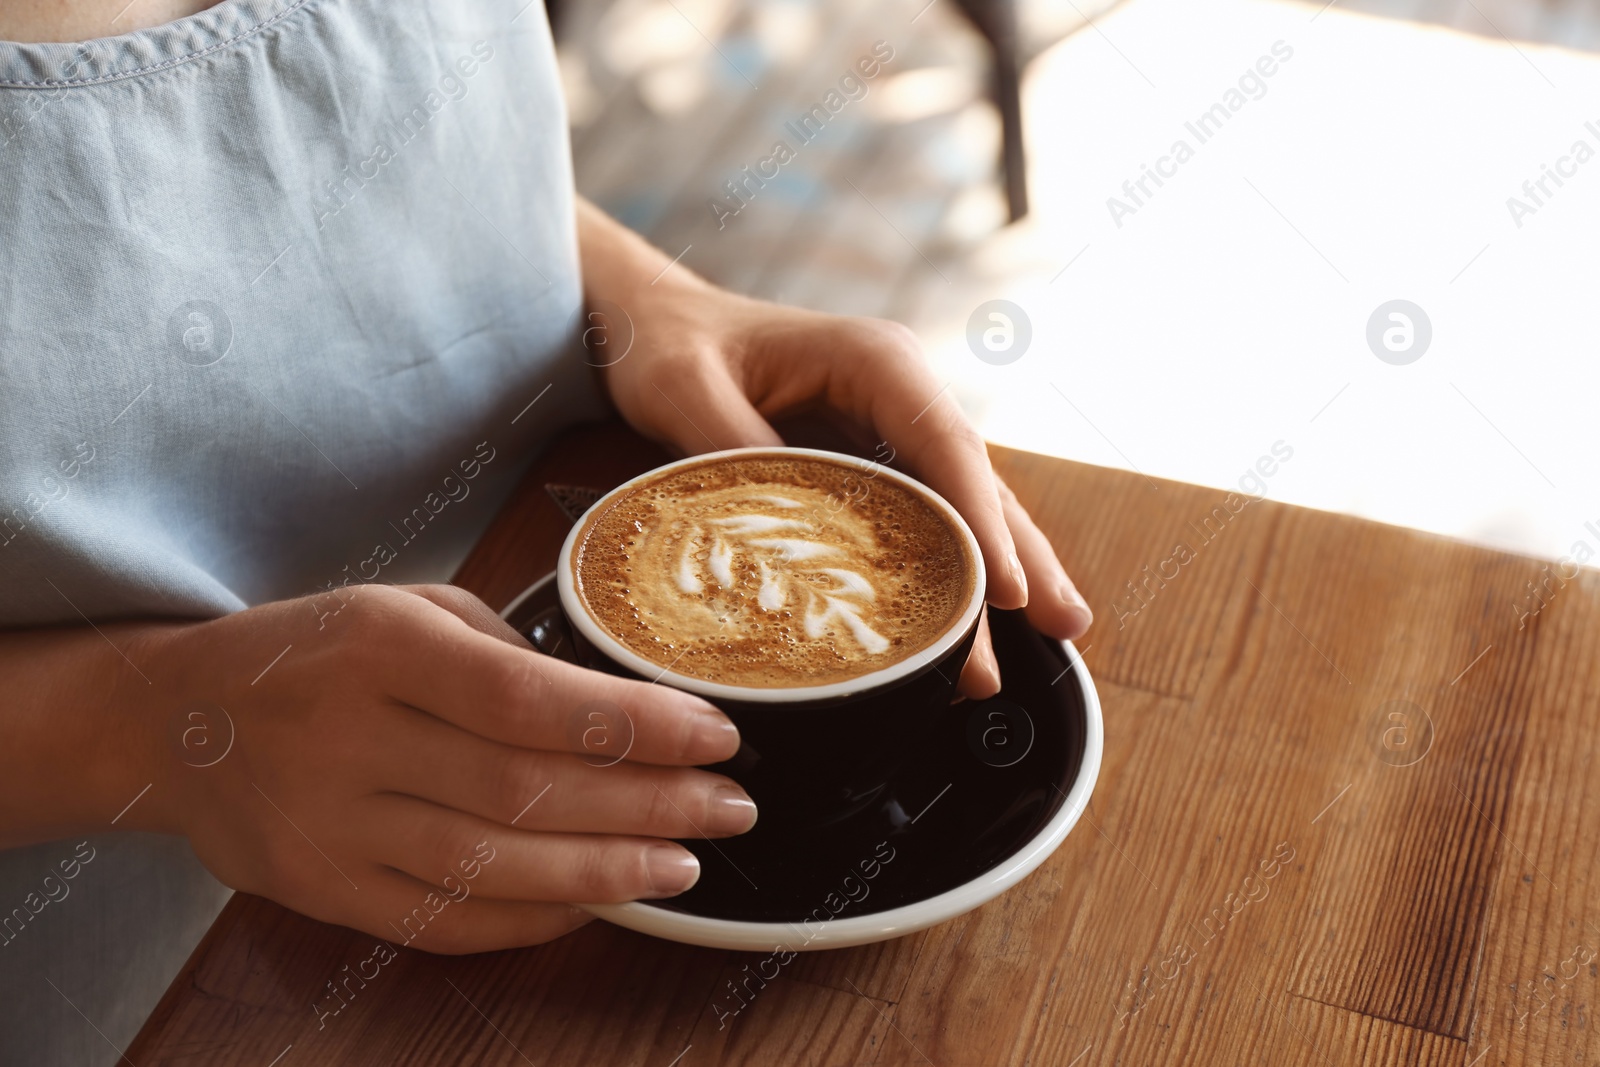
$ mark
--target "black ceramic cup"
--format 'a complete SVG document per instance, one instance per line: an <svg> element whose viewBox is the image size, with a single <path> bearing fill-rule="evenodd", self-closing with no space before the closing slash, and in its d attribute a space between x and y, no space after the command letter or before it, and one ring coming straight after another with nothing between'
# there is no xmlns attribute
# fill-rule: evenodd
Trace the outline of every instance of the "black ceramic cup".
<svg viewBox="0 0 1600 1067"><path fill-rule="evenodd" d="M741 732L741 747L733 759L709 768L736 780L755 801L763 826L803 824L817 826L848 818L878 800L934 718L954 697L957 681L972 647L982 613L985 575L981 552L972 531L954 508L931 490L898 471L851 456L811 449L773 447L729 450L679 461L642 474L606 494L576 523L563 546L556 571L561 606L571 625L578 663L613 674L662 684L700 695L725 712ZM712 682L674 672L640 656L612 637L588 612L578 588L575 556L595 518L639 486L685 466L767 455L800 456L844 466L869 494L873 478L894 481L916 493L945 518L951 530L965 542L973 573L968 599L948 629L928 646L888 666L831 684L755 687Z"/></svg>

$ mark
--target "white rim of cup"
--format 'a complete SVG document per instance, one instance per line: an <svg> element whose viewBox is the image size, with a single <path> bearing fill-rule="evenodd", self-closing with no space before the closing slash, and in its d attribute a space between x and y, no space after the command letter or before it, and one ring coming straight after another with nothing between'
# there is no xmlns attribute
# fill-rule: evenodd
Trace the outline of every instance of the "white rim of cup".
<svg viewBox="0 0 1600 1067"><path fill-rule="evenodd" d="M557 561L556 576L561 605L569 620L600 652L641 677L707 698L750 703L790 704L841 699L896 683L932 667L959 645L975 624L985 602L986 572L979 544L967 523L949 502L921 482L881 464L872 463L872 477L885 477L922 497L941 512L966 543L975 573L971 597L955 623L932 644L893 664L841 682L812 686L762 688L711 682L675 672L627 648L595 622L584 607L576 586L571 557L591 517L643 482L683 468L728 458L762 455L807 457L845 467L860 467L864 459L830 451L786 446L758 446L705 453L669 463L638 475L605 494L578 519L566 537Z"/></svg>

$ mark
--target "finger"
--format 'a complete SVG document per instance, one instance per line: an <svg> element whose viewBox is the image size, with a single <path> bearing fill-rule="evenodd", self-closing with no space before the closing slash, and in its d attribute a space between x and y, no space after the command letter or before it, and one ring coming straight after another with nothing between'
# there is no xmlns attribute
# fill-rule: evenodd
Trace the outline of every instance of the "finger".
<svg viewBox="0 0 1600 1067"><path fill-rule="evenodd" d="M875 323L864 328L874 331L862 339L863 326L856 320L841 320L838 329L855 330L849 342L842 341L831 350L851 380L836 402L853 403L904 460L913 472L957 508L976 536L987 568L987 601L1001 608L1021 608L1029 599L1026 577L1006 522L985 444L954 399L924 365L916 339L908 330Z"/></svg>
<svg viewBox="0 0 1600 1067"><path fill-rule="evenodd" d="M415 798L390 795L372 816L372 859L446 889L445 876L461 879L469 869L475 872L473 891L491 899L554 902L616 903L673 896L690 888L699 878L699 861L683 846L659 839L589 834L532 832L500 827Z"/></svg>
<svg viewBox="0 0 1600 1067"><path fill-rule="evenodd" d="M413 719L402 728L410 750L433 754L426 764L392 762L385 788L521 830L635 835L662 838L723 837L745 832L755 824L757 813L753 801L735 782L723 776L693 769L657 767L520 748L488 741L418 712L412 712Z"/></svg>
<svg viewBox="0 0 1600 1067"><path fill-rule="evenodd" d="M629 760L655 764L688 765L720 762L738 751L738 732L726 716L705 700L673 689L587 670L480 633L458 617L422 598L373 589L384 601L374 614L389 611L406 615L404 626L376 626L370 638L392 697L485 738L520 747L605 755L620 748Z"/></svg>
<svg viewBox="0 0 1600 1067"><path fill-rule="evenodd" d="M998 663L993 650L986 609L981 616L972 651L962 671L958 686L959 690L963 695L973 699L986 699L998 693L1002 687Z"/></svg>
<svg viewBox="0 0 1600 1067"><path fill-rule="evenodd" d="M783 445L782 438L751 404L744 391L722 362L707 360L687 364L647 387L656 395L645 398L658 413L655 428L675 445L690 455L741 447Z"/></svg>
<svg viewBox="0 0 1600 1067"><path fill-rule="evenodd" d="M1017 546L1019 556L1029 580L1030 596L1026 611L1029 622L1037 629L1059 639L1075 640L1089 630L1094 615L1062 566L1051 544L1005 482L997 476L1005 516Z"/></svg>
<svg viewBox="0 0 1600 1067"><path fill-rule="evenodd" d="M458 874L448 887L412 877L400 871L375 866L362 876L359 912L341 912L312 917L365 931L395 949L408 947L432 953L461 954L499 950L546 943L593 921L593 917L570 904L495 900L474 893L475 881ZM381 951L353 969L384 966L389 960ZM318 1012L340 1008L337 1000L321 1000Z"/></svg>
<svg viewBox="0 0 1600 1067"><path fill-rule="evenodd" d="M475 630L521 648L533 648L532 644L479 597L459 587L445 584L402 586L406 591L429 601L460 618Z"/></svg>

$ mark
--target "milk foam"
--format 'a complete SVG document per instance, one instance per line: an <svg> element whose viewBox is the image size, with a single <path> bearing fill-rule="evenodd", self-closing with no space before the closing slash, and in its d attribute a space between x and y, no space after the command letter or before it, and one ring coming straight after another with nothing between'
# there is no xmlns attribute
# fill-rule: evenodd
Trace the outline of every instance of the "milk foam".
<svg viewBox="0 0 1600 1067"><path fill-rule="evenodd" d="M840 464L776 455L707 462L642 485L591 520L576 565L579 588L597 621L618 640L647 658L680 673L733 684L774 686L818 685L878 669L924 648L948 629L965 605L972 570L965 543L931 504L909 488Z"/></svg>

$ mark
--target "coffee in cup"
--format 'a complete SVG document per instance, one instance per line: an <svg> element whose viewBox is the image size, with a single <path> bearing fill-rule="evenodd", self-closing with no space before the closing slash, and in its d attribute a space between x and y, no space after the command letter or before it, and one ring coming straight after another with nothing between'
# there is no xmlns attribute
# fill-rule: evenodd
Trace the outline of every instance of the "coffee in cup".
<svg viewBox="0 0 1600 1067"><path fill-rule="evenodd" d="M903 662L934 645L959 624L974 595L976 555L963 531L922 489L853 461L798 454L762 453L705 458L648 475L594 509L581 523L571 561L572 577L584 611L608 636L663 671L711 683L763 689L791 689L849 682Z"/></svg>

